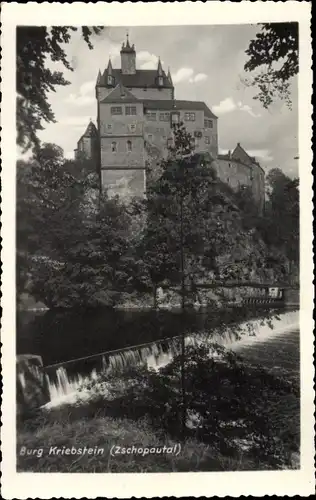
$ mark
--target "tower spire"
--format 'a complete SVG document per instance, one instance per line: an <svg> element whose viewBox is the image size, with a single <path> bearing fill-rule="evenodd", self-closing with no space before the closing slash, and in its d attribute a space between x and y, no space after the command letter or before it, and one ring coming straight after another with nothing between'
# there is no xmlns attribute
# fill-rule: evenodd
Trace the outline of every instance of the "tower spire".
<svg viewBox="0 0 316 500"><path fill-rule="evenodd" d="M100 68L97 76L97 84L101 83L101 73Z"/></svg>
<svg viewBox="0 0 316 500"><path fill-rule="evenodd" d="M173 84L171 75L170 71L170 67L168 67L168 72L167 77L170 83Z"/></svg>
<svg viewBox="0 0 316 500"><path fill-rule="evenodd" d="M112 76L113 69L112 67L111 58L110 56L107 68L107 72L108 76Z"/></svg>
<svg viewBox="0 0 316 500"><path fill-rule="evenodd" d="M130 48L129 38L129 34L127 29L126 38L126 48Z"/></svg>
<svg viewBox="0 0 316 500"><path fill-rule="evenodd" d="M163 76L162 63L161 65L160 55L158 61L158 66L157 70L158 76Z"/></svg>

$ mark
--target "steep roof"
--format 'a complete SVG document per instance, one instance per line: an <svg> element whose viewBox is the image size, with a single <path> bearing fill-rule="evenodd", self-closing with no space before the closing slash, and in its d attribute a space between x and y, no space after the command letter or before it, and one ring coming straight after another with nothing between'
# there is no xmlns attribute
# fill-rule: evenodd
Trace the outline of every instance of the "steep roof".
<svg viewBox="0 0 316 500"><path fill-rule="evenodd" d="M258 161L253 157L250 156L246 151L240 144L241 143L237 143L237 145L231 154L218 154L218 159L221 160L229 160L233 161L238 162L250 168L254 165L255 165L261 169L264 174L265 174L265 172Z"/></svg>
<svg viewBox="0 0 316 500"><path fill-rule="evenodd" d="M128 102L135 102L139 100L127 89L121 84L119 84L100 102L103 103L107 102L106 103L123 101Z"/></svg>
<svg viewBox="0 0 316 500"><path fill-rule="evenodd" d="M240 144L241 143L237 143L237 145L234 150L232 154L232 158L234 159L238 159L244 163L256 164L258 166L264 171L255 157L251 157L246 151Z"/></svg>
<svg viewBox="0 0 316 500"><path fill-rule="evenodd" d="M136 74L122 74L121 69L113 69L111 74L115 80L115 84L122 83L125 87L144 88L157 88L158 86L157 79L158 75L157 70L136 70ZM97 81L97 86L103 86L108 87L107 82L107 77L108 75L106 68L99 81ZM162 70L163 83L163 87L168 88L173 88L173 86L170 82L165 72Z"/></svg>
<svg viewBox="0 0 316 500"><path fill-rule="evenodd" d="M217 117L208 107L204 102L200 101L175 100L143 100L144 104L144 108L148 109L157 110L188 110L197 111L199 110L204 111L206 117L217 119Z"/></svg>
<svg viewBox="0 0 316 500"><path fill-rule="evenodd" d="M92 121L90 121L85 132L82 136L83 137L97 137L98 135L98 133L96 127Z"/></svg>

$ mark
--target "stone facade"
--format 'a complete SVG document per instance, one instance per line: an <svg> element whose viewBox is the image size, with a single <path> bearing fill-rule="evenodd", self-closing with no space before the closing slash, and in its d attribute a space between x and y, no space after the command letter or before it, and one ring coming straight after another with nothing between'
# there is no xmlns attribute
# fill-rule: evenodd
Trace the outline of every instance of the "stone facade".
<svg viewBox="0 0 316 500"><path fill-rule="evenodd" d="M264 172L256 160L248 155L239 143L231 155L218 155L218 119L204 102L176 100L170 71L166 74L159 59L157 70L138 70L136 66L136 52L127 39L121 50L121 69L114 69L110 60L103 73L99 72L96 84L97 118L97 128L91 123L79 141L76 156L82 152L86 155L96 159L101 180L102 186L114 194L116 188L118 193L132 193L131 185L135 190L135 194L140 194L146 187L146 169L148 165L155 166L159 160L167 155L167 146L172 137L172 126L175 121L182 122L193 139L196 153L209 153L215 161L218 177L236 190L243 186L250 187L261 212L264 205Z"/></svg>
<svg viewBox="0 0 316 500"><path fill-rule="evenodd" d="M259 213L262 213L264 208L265 179L265 175L264 171L255 158L249 156L239 143L238 144L232 153L230 152L226 155L218 155L216 165L217 163L217 173L220 179L229 185L232 189L237 190L244 186L248 187L252 190L253 197L257 204Z"/></svg>

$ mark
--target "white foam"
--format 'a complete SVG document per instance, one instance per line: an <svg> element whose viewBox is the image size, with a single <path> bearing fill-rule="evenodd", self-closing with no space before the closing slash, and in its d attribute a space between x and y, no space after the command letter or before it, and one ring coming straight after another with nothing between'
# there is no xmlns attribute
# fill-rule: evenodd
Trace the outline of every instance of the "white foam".
<svg viewBox="0 0 316 500"><path fill-rule="evenodd" d="M253 320L241 325L242 329L242 337L238 340L234 340L232 333L232 327L228 327L224 333L218 333L214 332L209 337L209 342L212 343L216 342L226 347L235 351L245 346L264 342L270 339L287 333L288 331L299 328L299 311L291 311L279 315L279 319L274 318L270 322L257 320ZM111 356L108 360L103 359L103 371L116 371L120 372L130 365L142 363L156 370L166 365L172 360L175 355L180 353L180 346L177 340L170 340L170 349L168 353L163 352L160 344L153 344L150 346L139 349L124 351ZM94 369L89 376L84 377L79 374L70 381L65 367L60 367L56 372L56 382L52 382L48 377L48 382L51 401L44 406L47 408L68 404L74 404L80 400L88 400L94 390L78 390L86 383L97 379L97 373ZM205 335L195 335L186 336L185 345L198 345L205 341Z"/></svg>

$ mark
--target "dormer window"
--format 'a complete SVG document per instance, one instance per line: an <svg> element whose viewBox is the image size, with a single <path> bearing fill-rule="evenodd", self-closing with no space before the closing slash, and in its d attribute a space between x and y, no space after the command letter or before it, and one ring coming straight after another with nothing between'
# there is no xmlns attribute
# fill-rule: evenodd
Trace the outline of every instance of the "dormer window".
<svg viewBox="0 0 316 500"><path fill-rule="evenodd" d="M108 74L107 81L108 85L112 85L114 84L114 80L113 76L109 75Z"/></svg>
<svg viewBox="0 0 316 500"><path fill-rule="evenodd" d="M163 86L164 82L163 83L163 78L164 77L160 76L158 78L158 84L159 86Z"/></svg>

